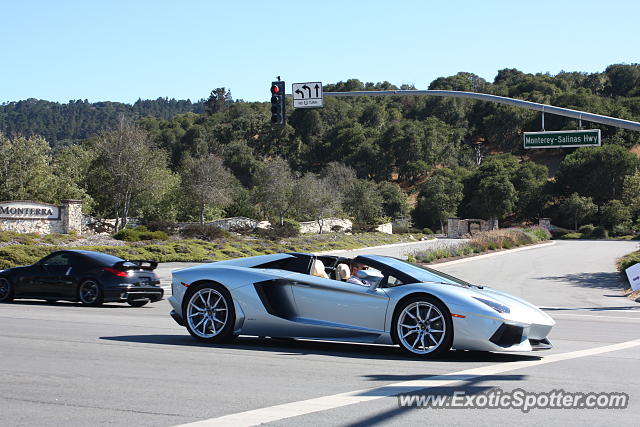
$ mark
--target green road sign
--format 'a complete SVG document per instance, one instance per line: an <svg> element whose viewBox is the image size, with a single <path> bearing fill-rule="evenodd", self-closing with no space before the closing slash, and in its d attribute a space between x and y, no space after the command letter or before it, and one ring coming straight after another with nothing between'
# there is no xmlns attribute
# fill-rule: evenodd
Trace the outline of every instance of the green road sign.
<svg viewBox="0 0 640 427"><path fill-rule="evenodd" d="M537 132L524 132L524 149L539 148L555 148L572 147L601 146L600 128L593 130L577 130L559 131Z"/></svg>

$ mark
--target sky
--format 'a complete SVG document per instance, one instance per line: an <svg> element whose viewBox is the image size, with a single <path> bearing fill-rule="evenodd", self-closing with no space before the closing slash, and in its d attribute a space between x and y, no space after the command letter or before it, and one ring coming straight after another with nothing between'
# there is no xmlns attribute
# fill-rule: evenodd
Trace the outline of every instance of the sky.
<svg viewBox="0 0 640 427"><path fill-rule="evenodd" d="M365 82L389 81L397 86L407 83L426 90L432 80L462 71L474 73L492 82L498 70L513 67L528 73L569 71L600 72L613 63L640 63L640 4L637 0L529 1L401 1L354 0L292 1L194 1L135 0L71 1L0 0L0 103L32 98L63 102L78 99L127 102L162 97L196 100L207 97L215 87L230 88L233 98L248 101L268 101L270 82L280 75L290 91L291 83L314 81L329 83L355 78Z"/></svg>

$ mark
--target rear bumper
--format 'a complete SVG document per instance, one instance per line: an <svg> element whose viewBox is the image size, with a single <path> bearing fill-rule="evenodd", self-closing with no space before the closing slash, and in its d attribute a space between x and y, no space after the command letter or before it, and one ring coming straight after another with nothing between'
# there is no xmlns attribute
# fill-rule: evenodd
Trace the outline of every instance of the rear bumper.
<svg viewBox="0 0 640 427"><path fill-rule="evenodd" d="M147 299L152 302L162 300L165 291L160 287L156 286L122 286L104 290L104 298L105 302L120 302L133 301Z"/></svg>

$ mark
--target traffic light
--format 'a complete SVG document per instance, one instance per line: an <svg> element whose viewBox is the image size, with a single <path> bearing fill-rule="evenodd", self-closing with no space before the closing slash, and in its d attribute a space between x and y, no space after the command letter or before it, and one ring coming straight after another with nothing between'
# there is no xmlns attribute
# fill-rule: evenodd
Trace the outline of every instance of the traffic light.
<svg viewBox="0 0 640 427"><path fill-rule="evenodd" d="M275 126L279 126L281 127L285 125L285 81L276 81L271 83L271 124Z"/></svg>

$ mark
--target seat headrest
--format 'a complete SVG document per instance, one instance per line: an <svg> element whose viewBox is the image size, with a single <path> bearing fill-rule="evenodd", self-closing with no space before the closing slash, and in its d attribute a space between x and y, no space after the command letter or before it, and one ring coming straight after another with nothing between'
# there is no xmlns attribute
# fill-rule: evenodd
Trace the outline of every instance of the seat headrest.
<svg viewBox="0 0 640 427"><path fill-rule="evenodd" d="M329 278L325 270L325 267L322 261L321 261L317 259L313 262L311 270L311 275L324 278Z"/></svg>
<svg viewBox="0 0 640 427"><path fill-rule="evenodd" d="M336 266L336 280L346 281L350 276L350 271L349 267L345 264L341 263Z"/></svg>

